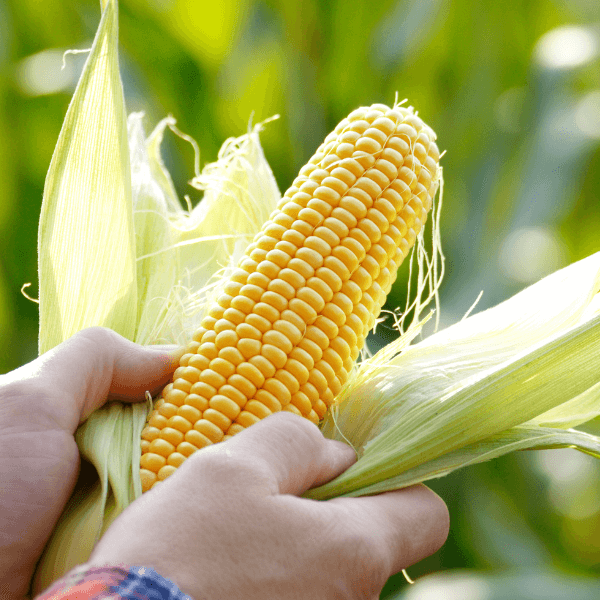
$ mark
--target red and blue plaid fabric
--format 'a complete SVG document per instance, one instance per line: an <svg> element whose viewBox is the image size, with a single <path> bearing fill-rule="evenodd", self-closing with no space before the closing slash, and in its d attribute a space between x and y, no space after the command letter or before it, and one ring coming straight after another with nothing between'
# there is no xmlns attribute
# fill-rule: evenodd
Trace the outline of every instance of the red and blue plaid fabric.
<svg viewBox="0 0 600 600"><path fill-rule="evenodd" d="M166 579L150 568L137 566L128 568L116 566L92 567L81 566L72 570L40 595L36 596L35 600L193 600L190 596L185 594L170 580Z"/></svg>

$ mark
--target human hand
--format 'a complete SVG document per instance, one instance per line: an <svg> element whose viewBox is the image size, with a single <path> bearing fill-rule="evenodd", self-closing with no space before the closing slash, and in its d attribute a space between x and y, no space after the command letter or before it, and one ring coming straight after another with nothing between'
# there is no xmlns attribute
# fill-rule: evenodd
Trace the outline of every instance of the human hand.
<svg viewBox="0 0 600 600"><path fill-rule="evenodd" d="M107 400L134 401L144 399L145 390L155 393L167 383L177 364L175 353L169 354L166 350L141 347L105 328L91 328L82 331L37 359L12 372L0 376L0 528L0 598L20 598L26 596L35 566L52 531L75 485L79 467L79 454L73 435L79 425Z"/></svg>
<svg viewBox="0 0 600 600"><path fill-rule="evenodd" d="M435 552L445 541L448 531L448 513L444 502L424 485L370 497L337 499L321 502L298 497L308 489L327 482L347 469L356 460L353 450L344 444L325 439L315 425L295 415L280 413L267 418L229 440L195 453L169 478L136 500L118 517L98 543L87 564L91 566L114 565L152 567L197 600L279 600L376 599L389 576Z"/></svg>

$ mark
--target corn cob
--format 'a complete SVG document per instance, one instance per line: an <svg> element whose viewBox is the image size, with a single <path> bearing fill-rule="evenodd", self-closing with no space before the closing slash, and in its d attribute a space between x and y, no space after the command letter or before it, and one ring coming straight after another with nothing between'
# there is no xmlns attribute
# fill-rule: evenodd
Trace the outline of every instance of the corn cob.
<svg viewBox="0 0 600 600"><path fill-rule="evenodd" d="M245 254L189 344L169 385L165 387L142 433L141 481L144 492L171 474L196 450L226 439L274 412L289 411L319 423L343 386L395 280L398 267L406 257L425 221L438 185L439 153L434 132L409 108L374 105L354 111L336 127L303 168Z"/></svg>

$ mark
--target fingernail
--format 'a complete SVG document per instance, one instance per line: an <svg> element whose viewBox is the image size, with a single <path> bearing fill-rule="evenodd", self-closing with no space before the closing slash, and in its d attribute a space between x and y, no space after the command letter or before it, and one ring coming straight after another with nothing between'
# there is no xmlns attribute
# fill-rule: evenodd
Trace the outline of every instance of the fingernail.
<svg viewBox="0 0 600 600"><path fill-rule="evenodd" d="M170 358L172 368L178 368L179 364L181 358L185 352L185 347L180 347L170 351L166 353Z"/></svg>
<svg viewBox="0 0 600 600"><path fill-rule="evenodd" d="M149 346L148 348L154 351L155 353L160 355L160 358L166 370L173 370L179 367L179 362L185 351L184 347L169 347Z"/></svg>

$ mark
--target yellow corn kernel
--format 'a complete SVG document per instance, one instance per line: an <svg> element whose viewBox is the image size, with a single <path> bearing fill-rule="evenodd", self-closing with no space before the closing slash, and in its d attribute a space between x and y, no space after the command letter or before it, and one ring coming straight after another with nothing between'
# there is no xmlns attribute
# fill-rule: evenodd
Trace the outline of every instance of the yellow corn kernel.
<svg viewBox="0 0 600 600"><path fill-rule="evenodd" d="M407 108L376 105L354 111L335 128L297 177L257 236L192 338L170 385L165 388L144 430L141 475L144 492L160 482L196 450L228 438L270 414L283 410L301 415L315 423L322 419L345 383L367 335L378 316L398 270L424 224L437 190L439 153L433 131Z"/></svg>

